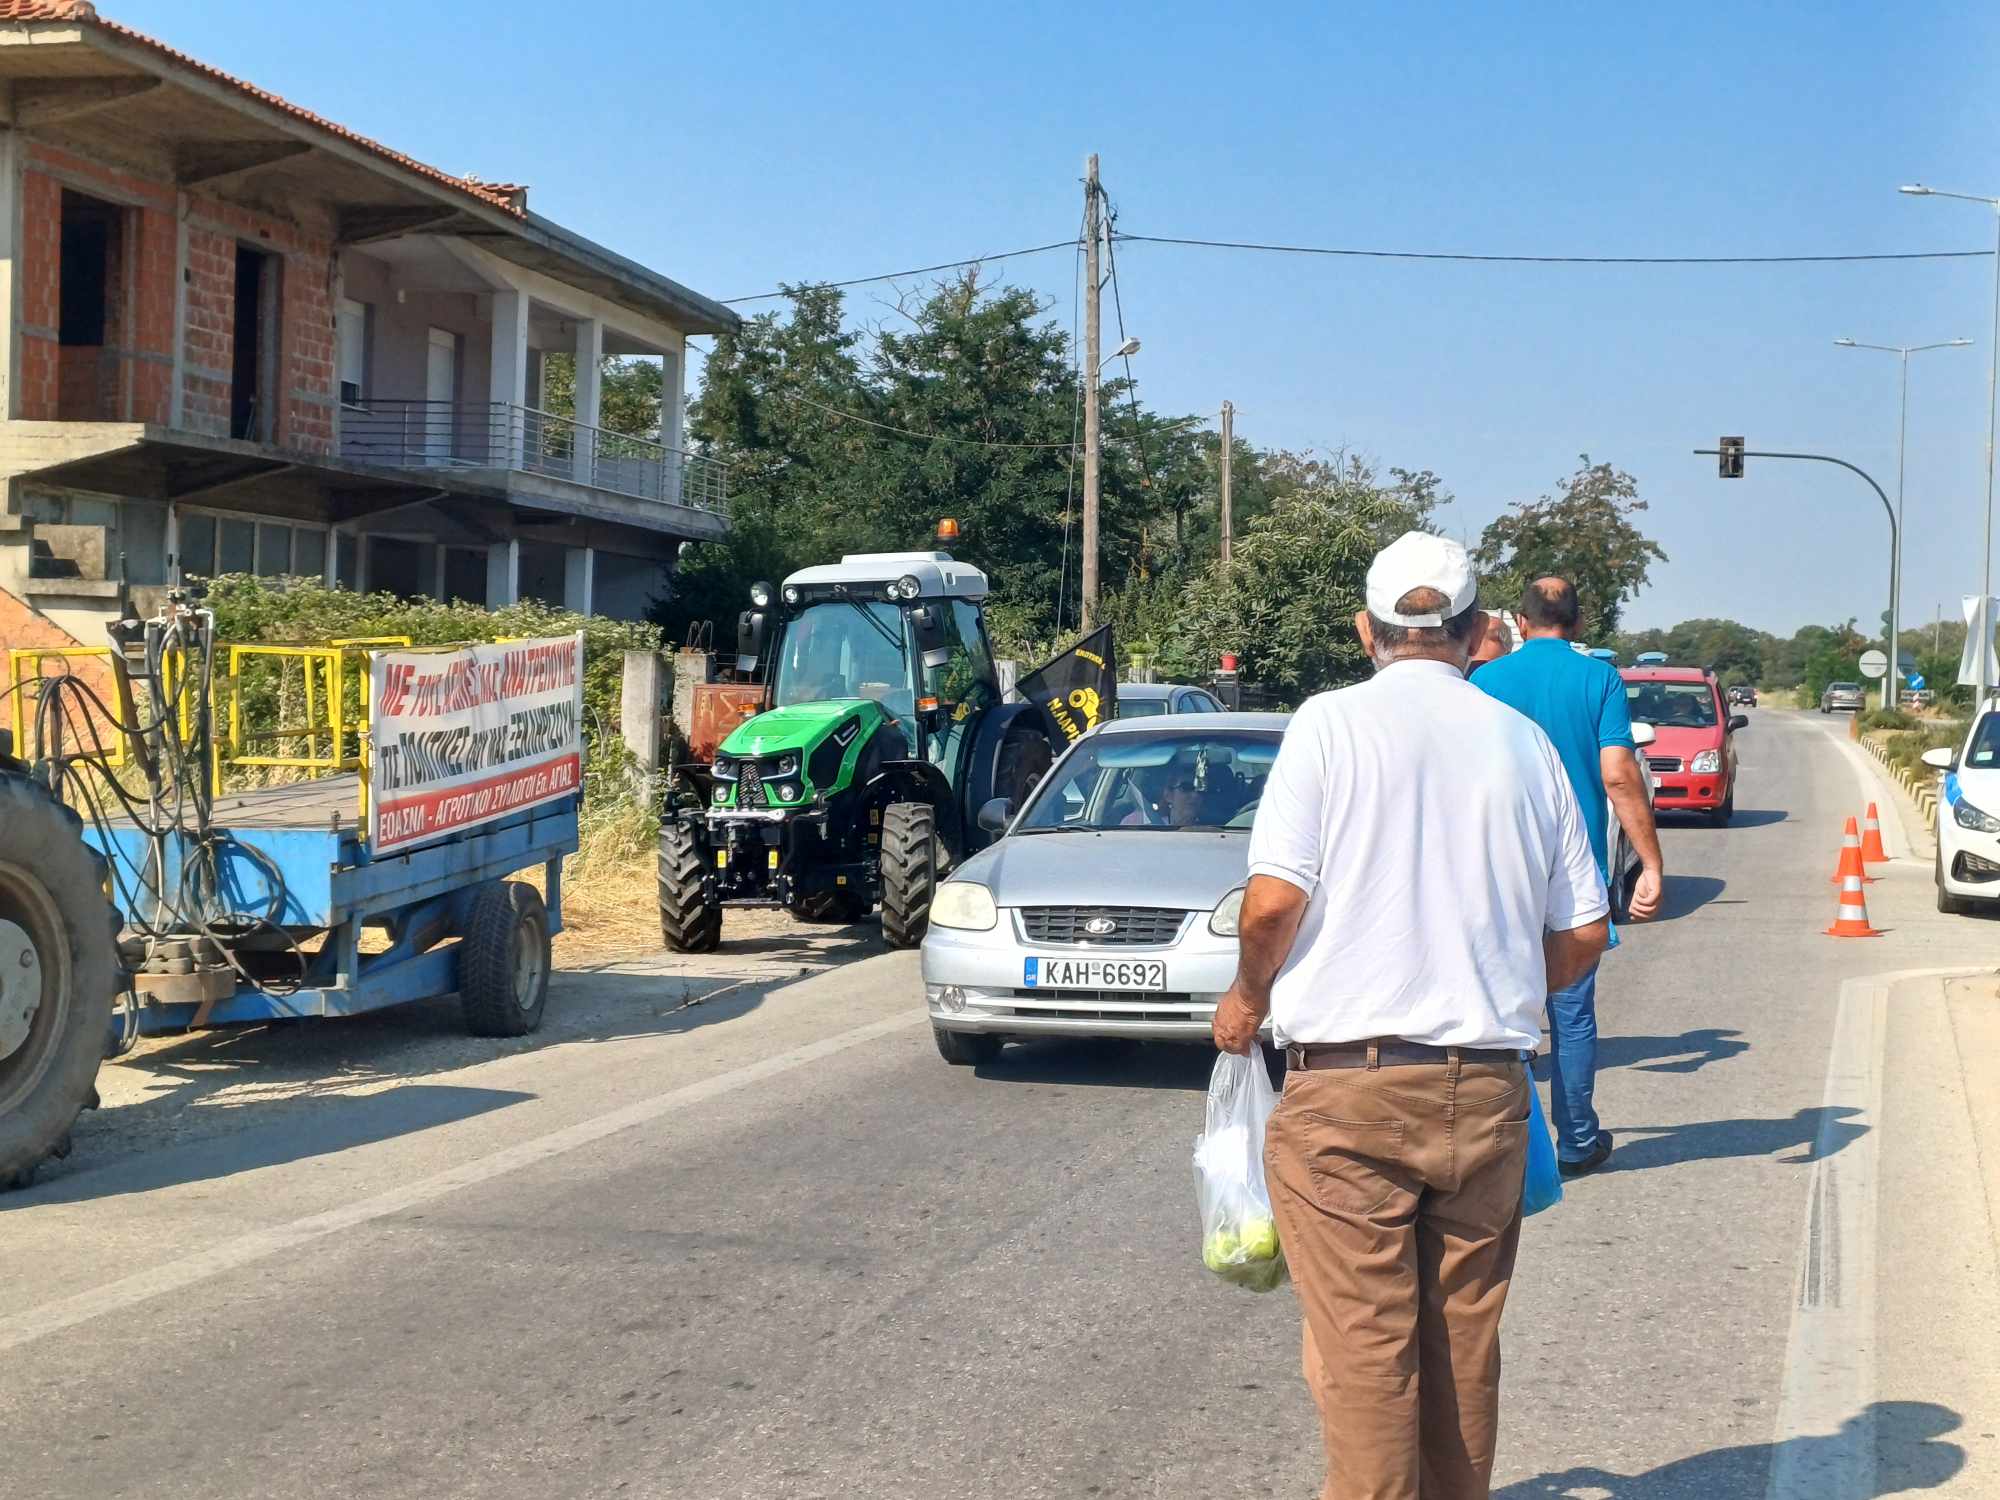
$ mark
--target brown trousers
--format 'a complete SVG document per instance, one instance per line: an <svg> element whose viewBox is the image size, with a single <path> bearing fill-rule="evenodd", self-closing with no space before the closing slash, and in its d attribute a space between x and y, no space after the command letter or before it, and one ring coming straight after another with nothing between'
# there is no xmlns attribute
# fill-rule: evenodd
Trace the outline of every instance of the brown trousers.
<svg viewBox="0 0 2000 1500"><path fill-rule="evenodd" d="M1327 1468L1324 1500L1483 1500L1489 1494L1498 1414L1499 1328L1519 1240L1530 1080L1521 1063L1452 1062L1290 1071L1266 1137L1267 1173L1282 1243L1304 1314L1304 1375L1321 1414Z"/></svg>

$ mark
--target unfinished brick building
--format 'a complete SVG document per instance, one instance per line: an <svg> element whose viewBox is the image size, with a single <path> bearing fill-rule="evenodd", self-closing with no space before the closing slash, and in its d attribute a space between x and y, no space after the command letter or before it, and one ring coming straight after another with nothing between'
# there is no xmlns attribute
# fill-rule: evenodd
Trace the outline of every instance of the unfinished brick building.
<svg viewBox="0 0 2000 1500"><path fill-rule="evenodd" d="M99 640L123 589L144 609L148 592L188 577L240 571L496 605L525 597L633 618L663 589L681 545L724 535L725 474L682 450L685 337L737 326L728 310L529 211L526 189L449 176L103 19L84 0L0 0L0 479L0 645ZM600 429L598 369L605 354L657 357L665 376L657 432L644 438ZM574 399L543 403L544 358L575 358Z"/></svg>

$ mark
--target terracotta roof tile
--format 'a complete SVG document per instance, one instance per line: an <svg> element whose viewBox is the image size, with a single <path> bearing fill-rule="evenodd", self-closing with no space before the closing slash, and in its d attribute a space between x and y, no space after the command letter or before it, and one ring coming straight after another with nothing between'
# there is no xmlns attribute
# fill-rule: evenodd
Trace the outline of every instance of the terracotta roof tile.
<svg viewBox="0 0 2000 1500"><path fill-rule="evenodd" d="M43 22L88 23L182 65L411 172L517 216L525 216L525 186L485 182L475 178L454 176L421 162L174 49L149 36L100 16L89 0L0 0L0 22Z"/></svg>

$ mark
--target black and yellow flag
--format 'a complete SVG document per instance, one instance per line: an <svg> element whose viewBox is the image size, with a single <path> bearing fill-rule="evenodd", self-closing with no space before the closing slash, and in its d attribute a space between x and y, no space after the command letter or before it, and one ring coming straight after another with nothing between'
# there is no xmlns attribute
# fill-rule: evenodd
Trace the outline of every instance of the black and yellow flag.
<svg viewBox="0 0 2000 1500"><path fill-rule="evenodd" d="M1059 750L1074 742L1099 723L1114 716L1116 699L1116 668L1111 626L1107 624L1097 629L1071 649L1019 680L1017 686L1023 696L1042 710L1053 743Z"/></svg>

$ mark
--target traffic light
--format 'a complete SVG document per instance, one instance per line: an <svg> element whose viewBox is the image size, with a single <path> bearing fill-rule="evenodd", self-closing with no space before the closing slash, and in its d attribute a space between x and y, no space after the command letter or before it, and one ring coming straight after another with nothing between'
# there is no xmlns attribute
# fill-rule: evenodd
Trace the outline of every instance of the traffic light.
<svg viewBox="0 0 2000 1500"><path fill-rule="evenodd" d="M1741 479L1744 474L1744 457L1745 439L1740 436L1724 436L1719 439L1718 467L1719 477L1723 479Z"/></svg>

